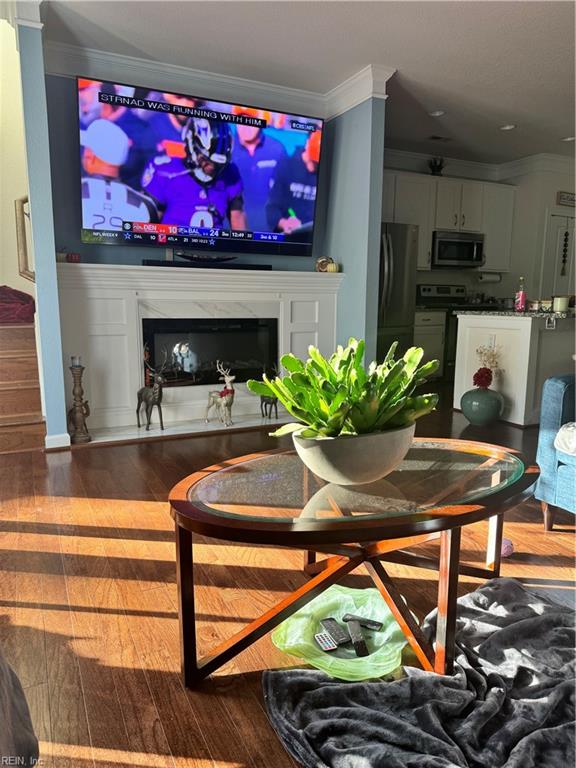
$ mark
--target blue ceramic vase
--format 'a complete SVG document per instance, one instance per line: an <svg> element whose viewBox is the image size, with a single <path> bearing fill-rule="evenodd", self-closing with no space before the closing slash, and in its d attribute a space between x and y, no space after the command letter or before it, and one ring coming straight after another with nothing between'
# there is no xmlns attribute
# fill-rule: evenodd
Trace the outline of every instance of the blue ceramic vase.
<svg viewBox="0 0 576 768"><path fill-rule="evenodd" d="M504 406L504 397L498 392L491 389L479 387L475 387L462 395L460 402L460 406L463 413L466 418L471 424L481 426L487 425L495 421L501 416Z"/></svg>

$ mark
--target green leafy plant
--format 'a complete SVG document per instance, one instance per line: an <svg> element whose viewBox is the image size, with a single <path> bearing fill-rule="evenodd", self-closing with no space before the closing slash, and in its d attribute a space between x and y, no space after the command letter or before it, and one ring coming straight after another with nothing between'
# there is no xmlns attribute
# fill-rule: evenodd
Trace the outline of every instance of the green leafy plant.
<svg viewBox="0 0 576 768"><path fill-rule="evenodd" d="M275 396L298 422L285 425L272 434L279 436L298 431L301 437L310 438L363 434L407 426L434 409L438 401L437 394L414 395L414 390L438 369L439 363L436 359L420 366L423 355L423 348L412 347L398 360L395 355L398 342L393 343L382 363L372 362L366 372L363 363L365 342L351 338L346 348L338 346L337 351L328 359L324 358L315 346L308 347L309 358L304 362L290 353L281 357L281 363L287 373L284 377L277 376L272 379L263 374L263 381L249 380L247 384L250 391L260 396Z"/></svg>

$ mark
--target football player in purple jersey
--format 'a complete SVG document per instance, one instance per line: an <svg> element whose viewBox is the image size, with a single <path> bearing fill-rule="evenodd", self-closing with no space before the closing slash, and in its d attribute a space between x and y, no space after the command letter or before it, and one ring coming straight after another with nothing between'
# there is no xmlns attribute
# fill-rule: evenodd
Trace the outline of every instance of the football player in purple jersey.
<svg viewBox="0 0 576 768"><path fill-rule="evenodd" d="M230 161L232 148L232 137L228 125L216 119L190 118L183 129L182 136L185 146L185 155L184 159L162 155L155 158L147 167L142 178L142 186L157 202L163 212L162 219L163 223L194 228L224 228L229 221L229 227L234 230L245 230L247 222L244 207L242 182L236 165Z"/></svg>

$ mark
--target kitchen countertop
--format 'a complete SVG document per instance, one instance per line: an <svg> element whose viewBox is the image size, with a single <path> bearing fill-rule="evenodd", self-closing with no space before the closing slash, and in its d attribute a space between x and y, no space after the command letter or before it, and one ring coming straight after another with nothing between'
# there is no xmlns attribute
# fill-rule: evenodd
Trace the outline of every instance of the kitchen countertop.
<svg viewBox="0 0 576 768"><path fill-rule="evenodd" d="M443 311L447 312L460 311L499 311L500 309L499 305L495 303L481 303L477 304L469 303L453 303L445 305L441 304L416 305L416 311L424 311L428 312L433 311Z"/></svg>
<svg viewBox="0 0 576 768"><path fill-rule="evenodd" d="M459 315L476 315L512 317L523 318L543 318L552 317L556 319L565 319L575 316L570 312L549 312L545 311L523 312L517 312L513 310L470 310L454 309L452 314Z"/></svg>

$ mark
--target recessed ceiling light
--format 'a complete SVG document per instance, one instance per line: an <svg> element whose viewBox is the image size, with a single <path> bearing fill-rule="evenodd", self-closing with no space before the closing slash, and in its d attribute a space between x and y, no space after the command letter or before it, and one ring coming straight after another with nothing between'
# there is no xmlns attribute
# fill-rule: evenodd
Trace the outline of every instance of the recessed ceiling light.
<svg viewBox="0 0 576 768"><path fill-rule="evenodd" d="M500 126L500 130L505 131L509 131L514 129L518 126L515 124L507 124Z"/></svg>
<svg viewBox="0 0 576 768"><path fill-rule="evenodd" d="M440 109L436 109L428 113L432 117L440 117L446 114L445 110Z"/></svg>
<svg viewBox="0 0 576 768"><path fill-rule="evenodd" d="M567 137L560 139L564 142L574 142L576 137L572 136L571 137Z"/></svg>

